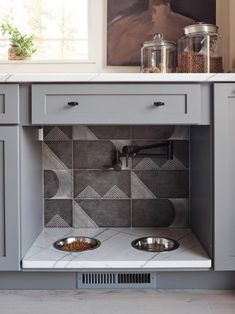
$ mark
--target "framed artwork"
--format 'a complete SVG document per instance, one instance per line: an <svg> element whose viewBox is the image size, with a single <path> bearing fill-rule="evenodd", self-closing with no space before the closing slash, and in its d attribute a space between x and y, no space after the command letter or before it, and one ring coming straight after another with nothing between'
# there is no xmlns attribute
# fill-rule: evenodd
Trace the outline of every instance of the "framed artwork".
<svg viewBox="0 0 235 314"><path fill-rule="evenodd" d="M188 25L201 21L202 22L215 24L216 16L216 0L196 0L198 1L188 0L107 0L108 8L107 39L107 65L114 66L136 66L140 64L140 49L143 42L152 39L155 33L163 33L165 39L177 42L178 38L182 35L183 28Z"/></svg>

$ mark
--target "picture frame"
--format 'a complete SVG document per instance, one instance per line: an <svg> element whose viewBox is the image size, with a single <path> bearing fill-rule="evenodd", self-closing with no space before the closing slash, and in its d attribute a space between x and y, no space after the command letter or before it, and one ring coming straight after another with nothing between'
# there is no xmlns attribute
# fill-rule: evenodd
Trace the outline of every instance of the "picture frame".
<svg viewBox="0 0 235 314"><path fill-rule="evenodd" d="M108 66L140 66L140 50L141 46L144 41L152 40L155 33L162 33L165 39L177 42L182 33L185 26L199 22L203 22L212 24L216 24L216 0L200 0L194 1L180 0L107 0L107 62Z"/></svg>

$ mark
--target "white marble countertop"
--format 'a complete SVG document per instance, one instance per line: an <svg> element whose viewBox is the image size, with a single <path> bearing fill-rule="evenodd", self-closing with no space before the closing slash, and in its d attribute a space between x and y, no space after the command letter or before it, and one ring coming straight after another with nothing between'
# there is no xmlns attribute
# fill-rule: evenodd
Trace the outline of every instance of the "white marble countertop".
<svg viewBox="0 0 235 314"><path fill-rule="evenodd" d="M189 229L163 229L129 228L91 229L77 229L55 228L45 228L36 240L22 261L22 267L25 269L102 269L182 269L207 269L211 268L211 261L199 242ZM130 244L136 238L153 235L157 236L168 237L177 240L180 244L179 248L174 251L169 252L155 253L146 252L134 249ZM54 242L62 238L71 236L86 236L96 238L101 241L101 246L94 250L77 253L69 253L56 250L53 246Z"/></svg>
<svg viewBox="0 0 235 314"><path fill-rule="evenodd" d="M207 82L235 82L235 73L203 74L198 73L186 74L182 74L178 73L174 74L158 74L136 73L4 73L0 73L0 82L19 83L31 82L34 83L47 82L51 83L68 82L74 83L79 82L98 82L96 83L105 82L169 82L167 83L185 82L189 83L196 82L200 83Z"/></svg>

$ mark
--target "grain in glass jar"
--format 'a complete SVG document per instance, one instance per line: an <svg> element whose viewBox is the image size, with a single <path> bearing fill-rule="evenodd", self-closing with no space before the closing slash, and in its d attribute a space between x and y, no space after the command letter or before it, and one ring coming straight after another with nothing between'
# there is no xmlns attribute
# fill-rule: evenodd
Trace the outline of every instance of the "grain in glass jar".
<svg viewBox="0 0 235 314"><path fill-rule="evenodd" d="M222 44L222 36L218 34L218 28L216 25L201 23L196 23L196 24L188 26L184 28L184 35L179 39L178 44L178 72L185 73L219 73L223 72Z"/></svg>
<svg viewBox="0 0 235 314"><path fill-rule="evenodd" d="M176 47L176 43L171 41L164 40L163 34L158 33L154 35L153 40L144 42L141 48L141 72L148 73L172 73L176 72L176 62L177 56Z"/></svg>

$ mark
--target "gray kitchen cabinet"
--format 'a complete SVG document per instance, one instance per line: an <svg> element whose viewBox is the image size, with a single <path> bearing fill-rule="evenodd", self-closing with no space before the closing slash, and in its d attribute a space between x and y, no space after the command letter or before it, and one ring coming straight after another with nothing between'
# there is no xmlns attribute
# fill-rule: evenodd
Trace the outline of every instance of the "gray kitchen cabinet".
<svg viewBox="0 0 235 314"><path fill-rule="evenodd" d="M39 124L118 124L184 124L202 124L202 90L201 85L197 84L97 84L34 84L32 87L32 124Z"/></svg>
<svg viewBox="0 0 235 314"><path fill-rule="evenodd" d="M214 264L215 270L235 270L235 84L225 83L227 84L215 84L214 89L214 211L215 209L214 217L215 221L214 240L215 245L214 258Z"/></svg>
<svg viewBox="0 0 235 314"><path fill-rule="evenodd" d="M20 270L20 252L19 213L19 126L0 126L0 271L15 270Z"/></svg>
<svg viewBox="0 0 235 314"><path fill-rule="evenodd" d="M15 84L0 84L0 125L3 124L18 124L19 122L19 85Z"/></svg>
<svg viewBox="0 0 235 314"><path fill-rule="evenodd" d="M234 277L225 270L235 270L235 205L233 198L235 187L235 84L214 84L214 137L212 141L212 127L210 123L212 83L146 83L52 83L47 82L38 84L30 83L20 85L20 108L19 104L19 84L0 84L0 288L11 287L11 282L4 282L4 278L14 278L14 287L21 288L48 288L60 285L75 288L76 269L72 272L58 272L51 268L51 272L14 272L20 269L20 262L44 227L43 213L42 152L41 134L38 130L38 126L49 125L55 126L60 125L92 124L103 125L108 124L147 125L177 125L178 130L184 125L191 125L189 138L190 154L190 226L214 262L214 269L219 272L187 272L159 272L157 276L161 276L161 285L172 285L189 288L200 287L221 287L225 288L234 287ZM21 126L9 126L20 122ZM183 281L178 281L183 275ZM19 107L21 115L19 119ZM8 273L2 271L13 271ZM214 247L214 257L212 252Z"/></svg>

